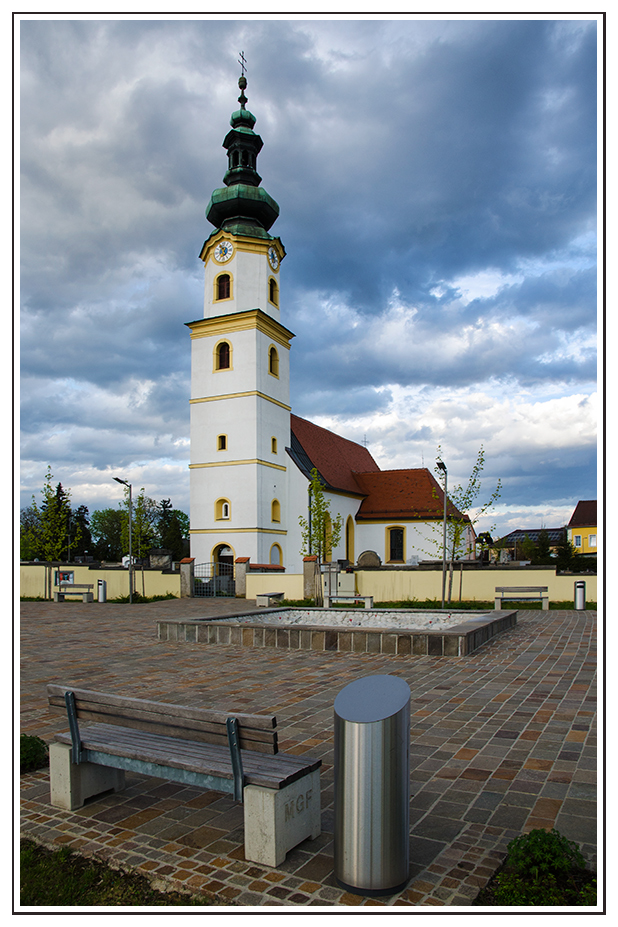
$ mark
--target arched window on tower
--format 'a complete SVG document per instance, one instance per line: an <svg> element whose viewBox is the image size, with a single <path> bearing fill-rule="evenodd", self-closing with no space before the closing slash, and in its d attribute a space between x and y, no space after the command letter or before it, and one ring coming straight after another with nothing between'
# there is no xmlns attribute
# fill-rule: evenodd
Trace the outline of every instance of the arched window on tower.
<svg viewBox="0 0 618 927"><path fill-rule="evenodd" d="M229 369L230 367L230 362L231 354L229 342L223 341L217 345L216 352L216 370Z"/></svg>
<svg viewBox="0 0 618 927"><path fill-rule="evenodd" d="M269 350L269 373L274 376L279 377L279 360L277 351L275 347L271 346Z"/></svg>
<svg viewBox="0 0 618 927"><path fill-rule="evenodd" d="M231 294L231 282L229 274L222 274L217 278L216 289L216 296L217 300L229 299Z"/></svg>
<svg viewBox="0 0 618 927"><path fill-rule="evenodd" d="M269 280L269 301L278 307L279 303L278 285L275 279L272 276Z"/></svg>
<svg viewBox="0 0 618 927"><path fill-rule="evenodd" d="M273 499L271 506L271 521L278 523L281 521L281 508L279 500Z"/></svg>
<svg viewBox="0 0 618 927"><path fill-rule="evenodd" d="M221 498L215 502L215 520L228 520L231 516L231 505L229 499Z"/></svg>

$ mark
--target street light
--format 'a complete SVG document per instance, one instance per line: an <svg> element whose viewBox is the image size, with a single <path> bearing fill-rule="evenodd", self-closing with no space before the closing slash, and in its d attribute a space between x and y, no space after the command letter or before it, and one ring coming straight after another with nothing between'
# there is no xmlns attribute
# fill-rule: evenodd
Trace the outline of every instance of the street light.
<svg viewBox="0 0 618 927"><path fill-rule="evenodd" d="M446 527L447 505L447 466L441 461L437 461L437 466L444 474L444 495L443 518L443 546L442 569L442 609L444 608L445 602L446 570Z"/></svg>
<svg viewBox="0 0 618 927"><path fill-rule="evenodd" d="M112 478L117 482L126 486L129 488L129 588L129 596L130 604L132 604L133 580L132 546L132 485L126 481L116 477Z"/></svg>

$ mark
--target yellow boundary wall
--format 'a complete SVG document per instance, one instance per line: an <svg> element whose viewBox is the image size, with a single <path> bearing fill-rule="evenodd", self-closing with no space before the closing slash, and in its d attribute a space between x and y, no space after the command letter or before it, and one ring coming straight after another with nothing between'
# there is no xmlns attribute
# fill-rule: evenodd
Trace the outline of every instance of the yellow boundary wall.
<svg viewBox="0 0 618 927"><path fill-rule="evenodd" d="M590 574L559 576L551 569L537 569L505 570L487 568L475 570L464 570L462 576L462 601L494 601L496 586L547 586L550 601L574 601L574 583L582 579L586 584L586 601L597 601L597 576ZM355 575L357 592L362 595L373 595L375 602L417 600L440 600L442 593L442 574L440 570L384 570L362 571L356 570ZM284 592L286 599L303 600L303 577L299 574L248 574L246 598L254 600L257 594L272 592ZM460 574L456 566L453 575L452 600L453 605L459 600Z"/></svg>
<svg viewBox="0 0 618 927"><path fill-rule="evenodd" d="M94 584L93 592L96 602L97 594L97 580L102 579L107 582L107 600L129 595L129 569L105 568L89 569L87 565L71 564L52 565L42 563L38 564L21 564L20 569L20 596L46 598L46 583L51 569L51 590L53 599L56 571L73 572L75 584ZM141 595L150 596L172 594L180 598L180 573L167 573L157 570L144 570L142 586L142 569L135 568L134 590ZM76 597L71 598L75 601L81 601Z"/></svg>

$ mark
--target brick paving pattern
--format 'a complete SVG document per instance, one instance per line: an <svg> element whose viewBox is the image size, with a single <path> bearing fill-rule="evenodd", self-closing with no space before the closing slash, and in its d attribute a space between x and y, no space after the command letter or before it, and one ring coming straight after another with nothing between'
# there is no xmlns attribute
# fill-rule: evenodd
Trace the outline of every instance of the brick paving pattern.
<svg viewBox="0 0 618 927"><path fill-rule="evenodd" d="M239 610L237 600L174 600L143 605L22 603L21 730L51 740L55 731L68 729L66 718L47 707L45 687L51 681L157 700L207 707L214 704L238 711L275 713L279 721L281 751L322 758L322 835L290 851L283 865L274 869L245 861L242 806L223 795L127 773L127 790L101 798L72 813L50 806L48 770L21 776L22 834L48 846L64 846L149 875L157 887L212 894L231 903L246 906L469 906L503 860L510 839L535 827L554 828L580 845L588 861L596 861L596 613L569 611L519 611L518 626L468 657L393 656L385 654L271 650L157 641L156 620L232 615ZM411 878L406 888L397 895L371 899L341 890L333 876L333 703L338 692L353 679L377 673L390 673L406 680L411 687Z"/></svg>

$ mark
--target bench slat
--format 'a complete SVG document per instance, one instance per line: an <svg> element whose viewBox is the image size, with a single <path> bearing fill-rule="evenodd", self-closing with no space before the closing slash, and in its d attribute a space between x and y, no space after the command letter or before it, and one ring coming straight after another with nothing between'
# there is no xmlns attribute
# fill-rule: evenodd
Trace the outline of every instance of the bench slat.
<svg viewBox="0 0 618 927"><path fill-rule="evenodd" d="M160 719L153 719L148 713L115 711L111 706L98 706L94 703L85 703L81 700L77 707L77 717L81 720L119 725L135 729L174 736L180 736L184 734L194 740L204 743L228 744L227 732L225 724L203 723L161 715ZM278 749L278 735L276 731L258 731L244 728L241 724L241 748L254 750L261 752L276 753ZM53 696L49 701L53 707L64 708L64 701Z"/></svg>
<svg viewBox="0 0 618 927"><path fill-rule="evenodd" d="M545 593L549 590L547 586L540 587L528 586L522 586L520 587L495 587L495 592L508 593Z"/></svg>
<svg viewBox="0 0 618 927"><path fill-rule="evenodd" d="M135 760L157 762L161 765L234 780L229 748L215 745L200 745L157 734L136 733L133 729L102 725L96 725L80 730L83 749L103 752ZM269 788L281 788L319 767L322 761L287 755L268 756L245 751L242 756L246 784L260 785ZM55 735L55 739L61 743L72 744L69 732Z"/></svg>
<svg viewBox="0 0 618 927"><path fill-rule="evenodd" d="M273 730L277 724L275 716L242 713L233 710L207 709L176 705L172 703L161 703L142 699L119 696L50 683L47 687L48 697L59 697L64 708L64 693L69 690L74 692L75 698L77 703L93 702L102 706L106 705L121 709L151 712L153 716L162 715L169 715L175 718L183 718L225 724L227 717L232 716L238 718L239 722L249 728L259 730Z"/></svg>

